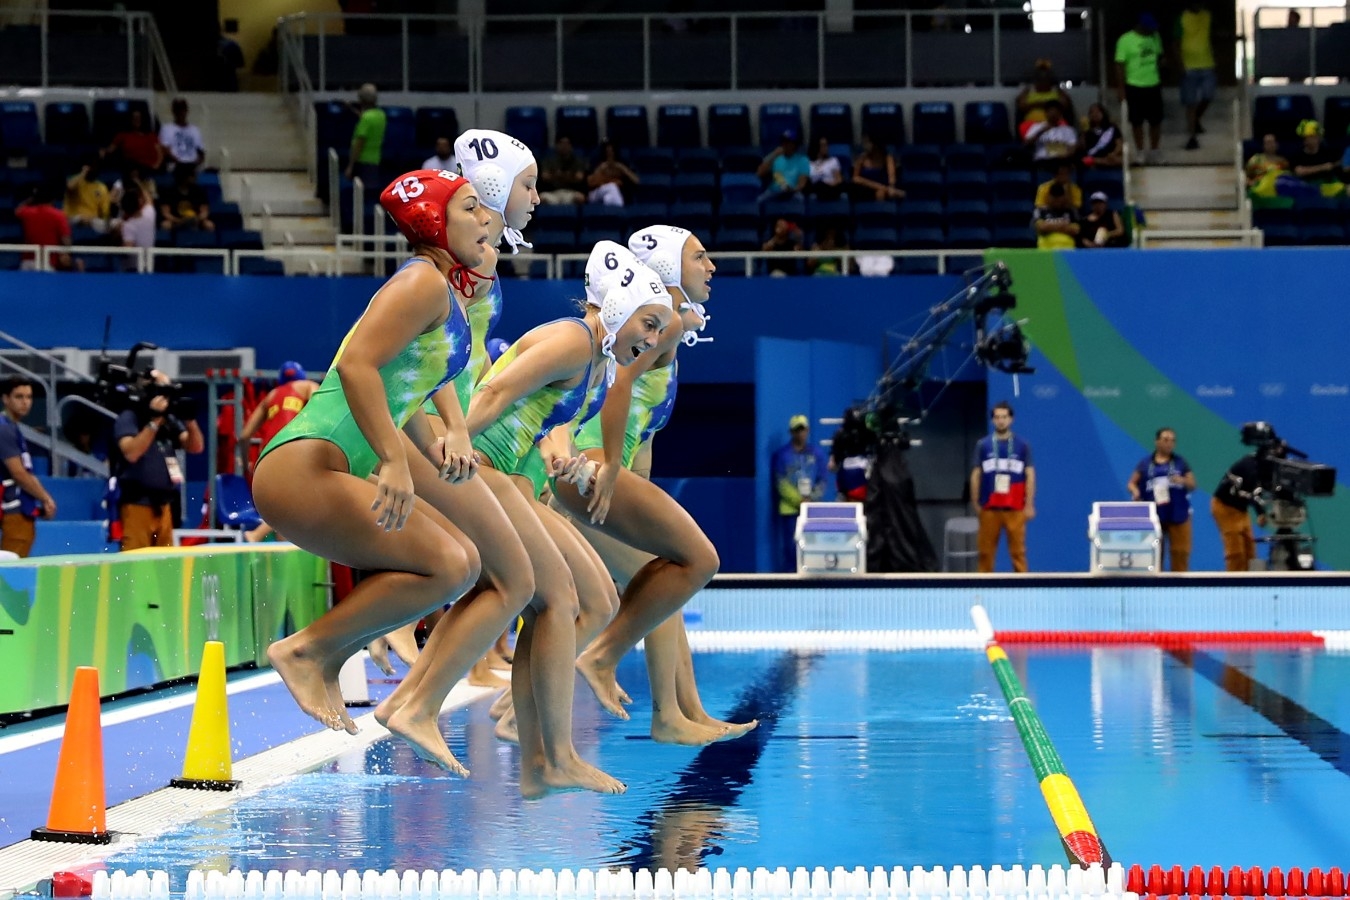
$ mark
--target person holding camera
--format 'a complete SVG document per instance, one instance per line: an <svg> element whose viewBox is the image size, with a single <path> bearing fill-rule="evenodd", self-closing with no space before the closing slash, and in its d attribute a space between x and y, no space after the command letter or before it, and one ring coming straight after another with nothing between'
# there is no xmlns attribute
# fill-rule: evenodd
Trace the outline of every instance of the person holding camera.
<svg viewBox="0 0 1350 900"><path fill-rule="evenodd" d="M171 387L167 376L155 369L143 404L123 411L114 424L114 436L122 461L118 471L119 513L122 526L121 550L126 551L149 547L168 547L173 545L173 501L185 477L175 452L180 447L190 453L202 453L205 448L204 437L192 413L190 402Z"/></svg>
<svg viewBox="0 0 1350 900"><path fill-rule="evenodd" d="M1186 460L1175 453L1176 435L1172 429L1164 427L1155 432L1155 453L1139 462L1126 485L1134 501L1149 500L1155 504L1162 527L1164 542L1167 548L1171 572L1189 572L1189 560L1192 544L1191 510L1189 494L1196 486L1195 476Z"/></svg>
<svg viewBox="0 0 1350 900"><path fill-rule="evenodd" d="M1264 507L1258 496L1261 482L1260 462L1255 455L1247 455L1235 462L1225 473L1211 499L1210 509L1221 536L1224 551L1225 569L1231 572L1247 572L1256 556L1255 541L1249 511L1254 507L1258 514L1258 524L1265 527L1266 519Z"/></svg>

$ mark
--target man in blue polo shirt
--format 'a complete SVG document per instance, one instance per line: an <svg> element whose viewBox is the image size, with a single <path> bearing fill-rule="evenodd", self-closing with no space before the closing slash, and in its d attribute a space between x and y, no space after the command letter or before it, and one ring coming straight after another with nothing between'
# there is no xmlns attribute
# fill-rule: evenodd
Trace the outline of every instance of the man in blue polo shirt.
<svg viewBox="0 0 1350 900"><path fill-rule="evenodd" d="M1188 572L1192 542L1191 508L1188 493L1196 488L1195 476L1185 459L1175 453L1176 435L1172 429L1163 427L1156 432L1154 453L1139 462L1131 476L1127 485L1133 500L1152 501L1156 506L1170 563L1170 570L1174 572Z"/></svg>
<svg viewBox="0 0 1350 900"><path fill-rule="evenodd" d="M801 152L796 129L787 129L782 135L780 146L766 156L757 170L758 177L772 179L768 188L759 200L784 199L802 195L809 181L810 171L810 160Z"/></svg>
<svg viewBox="0 0 1350 900"><path fill-rule="evenodd" d="M154 370L151 376L153 384L144 386L148 399L138 407L122 411L113 427L120 461L118 468L119 512L122 530L121 549L126 551L148 547L168 547L173 545L172 536L176 496L185 478L175 452L180 446L189 453L202 453L206 444L196 419L188 416L186 424L170 413L169 381L163 373Z"/></svg>
<svg viewBox="0 0 1350 900"><path fill-rule="evenodd" d="M980 522L977 540L979 572L992 572L1001 532L1006 532L1008 550L1014 572L1027 572L1025 541L1026 523L1034 518L1036 481L1030 446L1024 439L1012 433L1013 409L1007 401L1001 401L992 408L991 417L995 433L980 440L975 449L969 483L971 498Z"/></svg>
<svg viewBox="0 0 1350 900"><path fill-rule="evenodd" d="M33 384L26 379L15 377L0 383L0 401L4 402L0 415L0 509L0 550L11 552L22 558L29 555L36 536L35 521L38 516L51 519L58 509L53 499L33 473L31 457L19 424L31 410L33 399Z"/></svg>

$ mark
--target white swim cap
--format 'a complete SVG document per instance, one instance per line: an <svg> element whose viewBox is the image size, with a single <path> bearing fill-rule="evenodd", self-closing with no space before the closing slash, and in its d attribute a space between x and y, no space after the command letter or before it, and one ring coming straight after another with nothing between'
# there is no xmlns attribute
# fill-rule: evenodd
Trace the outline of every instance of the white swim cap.
<svg viewBox="0 0 1350 900"><path fill-rule="evenodd" d="M587 264L587 304L599 309L601 324L605 331L601 350L608 359L606 367L606 385L613 385L617 363L613 348L618 332L637 310L644 306L656 304L674 305L671 296L656 273L613 241L601 241L594 246ZM620 262L622 253L628 257L627 262ZM595 278L591 277L593 264L597 273ZM616 264L612 269L608 263L612 259Z"/></svg>
<svg viewBox="0 0 1350 900"><path fill-rule="evenodd" d="M674 226L664 225L652 225L638 231L629 238L628 245L637 258L654 270L668 287L679 287L683 296L682 280L683 248L691 234L688 230ZM693 346L701 341L709 341L713 338L700 338L699 334L705 329L709 318L703 304L690 300L686 297L679 307L680 312L687 309L693 311L700 321L697 329L684 332L682 340L688 346Z"/></svg>
<svg viewBox="0 0 1350 900"><path fill-rule="evenodd" d="M473 185L485 206L504 216L511 189L516 179L523 170L535 163L534 154L522 142L502 132L483 129L470 129L459 136L454 145L454 153L460 171ZM525 242L521 231L507 226L503 235L514 254L521 246L532 250L532 244Z"/></svg>

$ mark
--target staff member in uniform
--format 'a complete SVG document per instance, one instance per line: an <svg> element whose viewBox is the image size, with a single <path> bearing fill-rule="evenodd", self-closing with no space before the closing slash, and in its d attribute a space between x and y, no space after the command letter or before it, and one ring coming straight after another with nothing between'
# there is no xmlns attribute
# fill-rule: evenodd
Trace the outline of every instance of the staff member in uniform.
<svg viewBox="0 0 1350 900"><path fill-rule="evenodd" d="M1134 501L1149 500L1155 504L1161 524L1171 572L1189 572L1189 561L1192 545L1191 507L1188 493L1196 488L1195 476L1186 460L1175 453L1176 436L1172 429L1164 427L1155 432L1155 453L1139 462L1126 485Z"/></svg>
<svg viewBox="0 0 1350 900"><path fill-rule="evenodd" d="M194 418L185 424L169 413L170 397L151 388L149 400L142 407L123 411L114 424L114 437L123 461L118 475L119 511L122 528L121 550L126 551L148 547L168 547L173 545L173 500L185 478L174 451L181 447L189 453L202 453L205 448L204 436ZM154 371L151 376L155 385L166 386L170 380L162 372Z"/></svg>
<svg viewBox="0 0 1350 900"><path fill-rule="evenodd" d="M3 403L3 410L0 414L0 550L11 552L22 558L29 555L36 536L35 521L38 516L50 519L55 515L58 506L33 473L32 460L19 424L31 410L33 399L33 383L25 379L16 377L0 382L0 399Z"/></svg>
<svg viewBox="0 0 1350 900"><path fill-rule="evenodd" d="M1006 531L1008 549L1014 572L1027 572L1025 541L1026 523L1034 518L1036 482L1031 450L1027 441L1010 431L1014 416L1012 407L1007 401L1000 401L990 411L995 432L977 443L970 477L970 494L980 522L977 540L979 572L992 572L1000 534Z"/></svg>

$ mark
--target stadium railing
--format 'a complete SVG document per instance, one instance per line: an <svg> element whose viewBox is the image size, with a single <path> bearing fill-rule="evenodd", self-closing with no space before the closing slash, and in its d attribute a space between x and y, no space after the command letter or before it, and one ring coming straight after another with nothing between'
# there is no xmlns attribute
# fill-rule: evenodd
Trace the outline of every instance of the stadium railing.
<svg viewBox="0 0 1350 900"><path fill-rule="evenodd" d="M152 14L140 11L53 10L44 5L26 8L0 7L0 83L26 87L45 87L63 85L160 90L176 95L178 87L161 37Z"/></svg>

